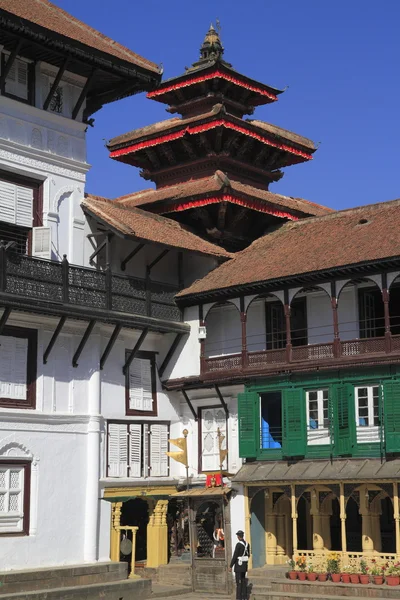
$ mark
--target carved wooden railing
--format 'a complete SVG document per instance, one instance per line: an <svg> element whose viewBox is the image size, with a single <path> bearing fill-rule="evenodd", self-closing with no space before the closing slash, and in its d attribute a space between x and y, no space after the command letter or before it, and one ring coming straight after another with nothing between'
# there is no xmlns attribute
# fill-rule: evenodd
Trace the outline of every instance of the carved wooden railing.
<svg viewBox="0 0 400 600"><path fill-rule="evenodd" d="M179 288L169 284L111 273L110 268L103 271L85 267L70 265L66 259L58 262L20 255L0 248L0 292L35 301L44 301L48 303L79 306L153 317L169 321L182 321L182 314L173 299Z"/></svg>

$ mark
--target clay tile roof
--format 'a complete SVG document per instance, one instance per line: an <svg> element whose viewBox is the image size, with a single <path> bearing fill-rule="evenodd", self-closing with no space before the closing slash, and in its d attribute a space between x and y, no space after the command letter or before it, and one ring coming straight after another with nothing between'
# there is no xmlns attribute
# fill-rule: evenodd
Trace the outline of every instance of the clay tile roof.
<svg viewBox="0 0 400 600"><path fill-rule="evenodd" d="M255 126L267 132L287 139L293 142L303 146L308 147L311 151L316 149L315 145L313 141L305 137L280 127L266 122L255 119L246 119L246 122L250 123Z"/></svg>
<svg viewBox="0 0 400 600"><path fill-rule="evenodd" d="M284 207L306 215L320 216L332 212L332 209L308 201L300 198L289 197L274 193L252 186L235 181L230 178L221 171L217 170L212 176L167 187L162 188L158 190L153 189L149 189L115 199L115 202L127 207L148 205L167 200L170 201L179 200L195 196L205 196L210 193L225 190L235 191L240 196L244 195L249 197L258 199L279 207Z"/></svg>
<svg viewBox="0 0 400 600"><path fill-rule="evenodd" d="M232 256L222 248L207 241L193 233L188 227L164 217L152 214L136 208L125 208L108 199L87 194L82 204L84 211L106 223L121 234L143 241L159 244L169 247L182 249L196 253L227 259Z"/></svg>
<svg viewBox="0 0 400 600"><path fill-rule="evenodd" d="M235 255L232 260L216 269L178 295L183 297L210 291L268 281L308 273L328 270L333 268L389 258L400 257L400 200L387 202L334 212L325 216L310 218L284 224L280 229L257 240L246 249Z"/></svg>
<svg viewBox="0 0 400 600"><path fill-rule="evenodd" d="M73 16L47 0L0 0L0 9L8 12L37 25L44 28L104 53L159 74L161 69L154 63L133 52L77 19Z"/></svg>

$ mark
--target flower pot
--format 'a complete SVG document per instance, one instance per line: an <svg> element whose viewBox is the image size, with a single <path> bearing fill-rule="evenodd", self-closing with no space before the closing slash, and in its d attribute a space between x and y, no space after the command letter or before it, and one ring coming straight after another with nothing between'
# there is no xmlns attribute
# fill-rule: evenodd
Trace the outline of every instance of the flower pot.
<svg viewBox="0 0 400 600"><path fill-rule="evenodd" d="M350 583L350 574L348 573L343 573L342 572L341 577L342 582L347 584Z"/></svg>
<svg viewBox="0 0 400 600"><path fill-rule="evenodd" d="M319 573L318 576L318 581L322 582L326 582L327 580L327 573Z"/></svg>
<svg viewBox="0 0 400 600"><path fill-rule="evenodd" d="M386 577L386 581L387 585L392 586L396 586L400 584L400 576L388 575Z"/></svg>
<svg viewBox="0 0 400 600"><path fill-rule="evenodd" d="M370 579L368 574L361 574L359 575L360 583L363 584L369 584Z"/></svg>
<svg viewBox="0 0 400 600"><path fill-rule="evenodd" d="M357 574L350 574L350 582L353 584L358 584L359 582L359 575Z"/></svg>
<svg viewBox="0 0 400 600"><path fill-rule="evenodd" d="M307 573L304 571L299 571L298 574L298 579L301 581L305 581L307 577Z"/></svg>
<svg viewBox="0 0 400 600"><path fill-rule="evenodd" d="M309 572L308 574L307 572L307 577L308 581L316 581L318 576L317 573L313 572Z"/></svg>
<svg viewBox="0 0 400 600"><path fill-rule="evenodd" d="M293 570L288 572L288 578L291 580L296 580L297 578L297 572Z"/></svg>
<svg viewBox="0 0 400 600"><path fill-rule="evenodd" d="M383 585L384 580L384 576L383 575L379 575L377 576L373 576L373 580L374 584L379 585Z"/></svg>
<svg viewBox="0 0 400 600"><path fill-rule="evenodd" d="M339 583L341 580L341 575L338 573L331 573L331 576L332 582L337 583Z"/></svg>

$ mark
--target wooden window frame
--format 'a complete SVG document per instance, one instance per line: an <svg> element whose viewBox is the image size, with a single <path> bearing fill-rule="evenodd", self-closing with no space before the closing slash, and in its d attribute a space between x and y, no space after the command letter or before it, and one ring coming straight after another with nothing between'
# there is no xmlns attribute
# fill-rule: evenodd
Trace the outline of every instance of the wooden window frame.
<svg viewBox="0 0 400 600"><path fill-rule="evenodd" d="M306 398L306 409L307 429L310 431L318 431L324 430L329 431L329 423L327 427L324 424L325 419L324 418L324 402L326 401L327 405L328 415L328 424L329 422L329 388L325 387L320 387L322 388L308 389L305 390ZM318 420L318 425L315 429L310 427L310 402L317 402ZM309 396L312 392L317 394L317 400L310 400ZM327 392L327 398L322 397L324 392ZM322 414L322 420L320 417Z"/></svg>
<svg viewBox="0 0 400 600"><path fill-rule="evenodd" d="M0 460L0 466L5 466L9 467L18 466L23 467L24 471L23 509L23 525L21 531L14 532L0 531L0 537L14 537L29 536L30 522L30 500L31 492L30 494L31 482L31 461L18 459L2 458Z"/></svg>
<svg viewBox="0 0 400 600"><path fill-rule="evenodd" d="M33 106L35 105L35 66L33 62L28 62L27 65L28 82L27 83L27 99L6 92L6 84L4 81L4 87L2 91L1 90L1 95L20 102ZM9 56L2 52L1 55L1 72L4 72L5 66ZM17 56L16 59L23 60L23 56Z"/></svg>
<svg viewBox="0 0 400 600"><path fill-rule="evenodd" d="M209 473L211 471L206 471L202 469L202 449L203 444L202 437L202 411L219 409L223 410L223 408L220 404L218 405L203 406L198 408L198 474ZM228 427L229 419L225 414L226 428L226 433L225 440L226 444L226 448L229 454L229 432ZM213 472L219 473L219 467ZM228 453L226 461L228 465Z"/></svg>
<svg viewBox="0 0 400 600"><path fill-rule="evenodd" d="M28 340L27 358L27 375L26 379L27 391L27 396L26 401L7 398L0 398L0 407L8 408L29 409L36 409L36 388L37 366L37 341L38 333L36 329L32 329L10 326L6 326L2 334L3 336L7 336L25 338Z"/></svg>
<svg viewBox="0 0 400 600"><path fill-rule="evenodd" d="M150 426L155 425L166 425L168 429L168 440L170 436L170 430L171 424L167 421L152 421L140 420L130 421L114 419L107 420L106 433L106 478L115 478L109 475L109 424L115 424L126 425L128 429L130 425L135 424L142 426L142 444L143 442L143 426L146 425ZM147 465L143 465L147 472L147 475L141 475L140 479L148 479L152 477L151 472L151 452L148 450ZM155 476L158 480L170 476L170 457L167 455L168 472L168 476ZM128 435L127 453L128 459L128 465L129 463L130 440ZM139 478L127 476L118 478L119 479L127 479L131 480Z"/></svg>
<svg viewBox="0 0 400 600"><path fill-rule="evenodd" d="M154 417L158 416L157 393L156 361L156 353L148 351L138 351L134 360L137 358L150 360L151 376L153 407L153 411L143 411L135 409L131 409L129 405L130 401L129 394L129 369L127 369L125 380L125 394L126 412L126 416L154 416ZM129 353L128 349L125 353Z"/></svg>
<svg viewBox="0 0 400 600"><path fill-rule="evenodd" d="M366 429L371 428L378 427L382 424L380 423L379 410L379 395L381 392L379 383L373 384L369 383L365 385L358 385L354 387L355 395L355 411L356 427L361 427ZM359 422L360 418L359 414L360 410L359 401L360 399L359 392L362 388L367 390L367 411L368 425L361 425ZM378 412L377 423L375 423L374 406L374 388L378 388Z"/></svg>

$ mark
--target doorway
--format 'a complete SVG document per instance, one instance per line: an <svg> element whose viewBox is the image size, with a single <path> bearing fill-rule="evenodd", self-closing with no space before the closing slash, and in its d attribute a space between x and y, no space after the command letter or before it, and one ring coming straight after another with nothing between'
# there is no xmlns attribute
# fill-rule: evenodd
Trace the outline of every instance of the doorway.
<svg viewBox="0 0 400 600"><path fill-rule="evenodd" d="M346 531L347 551L352 552L362 552L362 516L360 515L358 506L355 500L350 497L347 502L346 509Z"/></svg>
<svg viewBox="0 0 400 600"><path fill-rule="evenodd" d="M251 540L252 548L251 548L253 568L261 567L265 565L266 561L265 540L266 542L265 531L265 499L264 492L263 490L256 493L251 502Z"/></svg>
<svg viewBox="0 0 400 600"><path fill-rule="evenodd" d="M137 526L138 530L136 534L136 553L135 562L145 562L147 558L147 527L149 520L149 510L147 501L139 498L135 498L128 501L122 505L121 518L121 526L125 525L132 526ZM130 555L127 555L121 552L120 560L127 562L131 560Z"/></svg>

